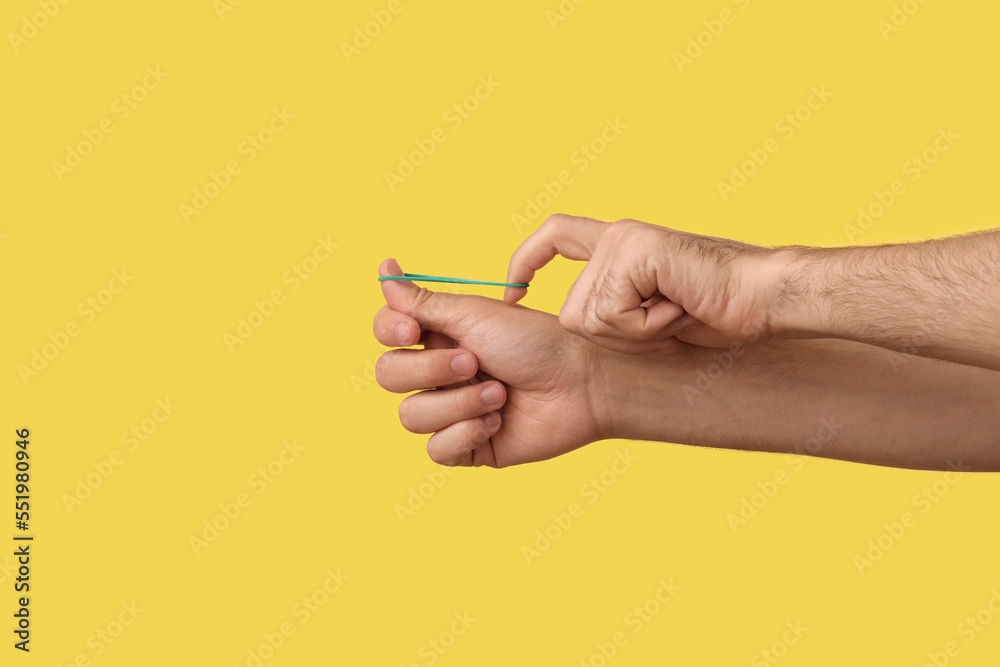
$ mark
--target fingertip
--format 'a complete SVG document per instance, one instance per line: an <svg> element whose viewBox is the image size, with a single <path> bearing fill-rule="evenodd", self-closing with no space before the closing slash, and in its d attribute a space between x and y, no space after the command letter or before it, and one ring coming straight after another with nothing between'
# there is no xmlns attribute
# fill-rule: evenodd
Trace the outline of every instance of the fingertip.
<svg viewBox="0 0 1000 667"><path fill-rule="evenodd" d="M507 396L506 389L502 383L497 381L485 382L480 395L481 399L486 406L500 406L505 403Z"/></svg>
<svg viewBox="0 0 1000 667"><path fill-rule="evenodd" d="M521 300L527 293L527 288L520 288L506 287L504 294L504 301L511 304L514 304Z"/></svg>
<svg viewBox="0 0 1000 667"><path fill-rule="evenodd" d="M492 436L499 428L502 422L502 417L498 411L494 411L487 414L482 417L485 426L487 430Z"/></svg>
<svg viewBox="0 0 1000 667"><path fill-rule="evenodd" d="M389 306L396 306L396 310L404 310L403 305L406 300L407 290L415 288L413 284L406 281L394 280L385 280L380 282L383 296ZM379 270L380 276L402 276L404 273L399 264L394 258L384 260L380 265Z"/></svg>
<svg viewBox="0 0 1000 667"><path fill-rule="evenodd" d="M379 276L398 275L404 275L397 261L393 257L382 261L379 267Z"/></svg>
<svg viewBox="0 0 1000 667"><path fill-rule="evenodd" d="M395 325L394 330L397 340L397 344L402 347L410 346L415 344L419 338L419 333L414 333L415 327L409 322L400 322Z"/></svg>
<svg viewBox="0 0 1000 667"><path fill-rule="evenodd" d="M687 312L678 304L667 300L662 300L645 309L646 327L655 331L664 330L669 326L678 322Z"/></svg>
<svg viewBox="0 0 1000 667"><path fill-rule="evenodd" d="M475 375L478 370L478 359L471 353L461 350L459 350L452 359L450 363L451 368L459 380L463 380L468 379Z"/></svg>
<svg viewBox="0 0 1000 667"><path fill-rule="evenodd" d="M373 332L377 340L387 347L407 347L418 343L420 335L420 327L418 322L410 316L394 310L387 305L383 305L376 313L373 322Z"/></svg>

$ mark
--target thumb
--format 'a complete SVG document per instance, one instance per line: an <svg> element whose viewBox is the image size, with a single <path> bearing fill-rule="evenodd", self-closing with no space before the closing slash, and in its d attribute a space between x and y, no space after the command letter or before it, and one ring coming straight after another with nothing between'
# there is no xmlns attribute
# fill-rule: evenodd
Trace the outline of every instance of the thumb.
<svg viewBox="0 0 1000 667"><path fill-rule="evenodd" d="M471 295L460 295L433 291L404 280L386 280L380 282L383 295L389 308L413 317L425 329L441 333L459 342L466 336L472 325L488 316L498 307L502 307L501 302ZM386 259L379 267L379 276L395 275L402 276L404 273L395 259Z"/></svg>

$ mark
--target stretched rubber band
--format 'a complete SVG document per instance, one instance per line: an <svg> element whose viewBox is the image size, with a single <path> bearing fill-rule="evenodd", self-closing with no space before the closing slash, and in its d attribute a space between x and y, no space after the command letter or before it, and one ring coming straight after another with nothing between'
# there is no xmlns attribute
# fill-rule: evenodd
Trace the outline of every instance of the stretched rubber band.
<svg viewBox="0 0 1000 667"><path fill-rule="evenodd" d="M442 277L419 274L405 273L401 276L382 276L378 278L379 281L390 280L398 280L428 282L451 283L491 286L496 286L520 288L525 288L529 287L529 283L513 283L482 281L469 279Z"/></svg>

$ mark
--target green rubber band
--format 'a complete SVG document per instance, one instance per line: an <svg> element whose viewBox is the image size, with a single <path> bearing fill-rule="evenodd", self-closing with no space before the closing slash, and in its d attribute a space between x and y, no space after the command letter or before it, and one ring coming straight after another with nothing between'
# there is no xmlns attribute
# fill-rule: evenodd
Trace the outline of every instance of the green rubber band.
<svg viewBox="0 0 1000 667"><path fill-rule="evenodd" d="M401 276L383 276L378 278L379 281L388 280L398 280L428 282L453 283L492 286L497 286L519 288L525 288L529 287L529 283L512 283L483 281L468 279L442 277L419 274L405 273Z"/></svg>

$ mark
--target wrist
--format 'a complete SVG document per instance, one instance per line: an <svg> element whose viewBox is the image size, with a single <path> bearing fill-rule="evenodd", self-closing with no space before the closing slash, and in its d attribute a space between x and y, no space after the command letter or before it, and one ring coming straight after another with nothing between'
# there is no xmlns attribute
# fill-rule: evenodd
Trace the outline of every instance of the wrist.
<svg viewBox="0 0 1000 667"><path fill-rule="evenodd" d="M829 335L827 297L824 282L831 268L827 264L827 254L824 249L790 246L773 250L763 257L759 268L760 278L758 283L769 336L778 339L795 339L823 337Z"/></svg>

